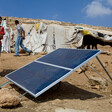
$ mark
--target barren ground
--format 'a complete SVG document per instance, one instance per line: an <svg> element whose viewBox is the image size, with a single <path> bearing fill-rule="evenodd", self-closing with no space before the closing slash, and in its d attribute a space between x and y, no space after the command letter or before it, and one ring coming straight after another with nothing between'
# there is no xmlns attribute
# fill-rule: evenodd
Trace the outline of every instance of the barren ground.
<svg viewBox="0 0 112 112"><path fill-rule="evenodd" d="M49 90L37 98L36 99L34 98L28 94L27 94L21 98L21 105L17 106L19 107L11 108L0 108L0 112L55 112L56 109L61 107L62 108L68 108L78 110L84 110L88 112L112 112L112 85L108 83L108 86L104 89L93 89L90 85L87 79L83 73L79 73L75 71L61 82L61 85L59 89L57 90L53 89L53 88ZM13 57L14 53L7 54L3 52L0 58L0 85L6 82L7 80L5 77L5 75L35 60L44 55L39 54L37 55L25 56L25 54L21 54L21 56L19 57ZM112 77L112 48L109 46L98 46L98 48L102 50L108 52L105 54L101 54L98 56L103 63L107 70L110 74ZM99 71L98 72L102 74L108 79L109 79L105 73L96 59L95 58L90 61L90 64L94 65L94 68ZM4 86L4 88L8 88L15 92L16 95L20 96L24 91L16 86L12 83L11 83L6 86ZM96 74L96 73L89 69L86 72L89 77L94 76L100 77L100 76Z"/></svg>

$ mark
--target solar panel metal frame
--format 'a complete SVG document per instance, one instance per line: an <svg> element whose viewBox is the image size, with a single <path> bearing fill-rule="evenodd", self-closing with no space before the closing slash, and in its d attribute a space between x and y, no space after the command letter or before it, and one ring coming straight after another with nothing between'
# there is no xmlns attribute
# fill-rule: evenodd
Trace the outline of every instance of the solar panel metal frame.
<svg viewBox="0 0 112 112"><path fill-rule="evenodd" d="M15 72L20 69L32 63L32 62L14 71L10 73L6 76L5 77L16 85L18 86L30 94L36 98L37 97L52 87L58 83L65 78L70 74L75 71L75 70L79 68L88 62L102 52L102 50L96 50L100 52L98 52L92 56L82 63L73 69L65 67L52 64L39 61L38 61L40 58L38 60L32 61L35 62L42 63L48 65L56 67L61 68L68 70L70 70L70 72L69 72L57 80L55 81L51 84L36 94L34 94L30 91L23 87L19 84L17 83L13 80L8 77L8 75L9 75L14 72ZM78 50L85 50L83 49L75 49ZM70 49L68 48L62 48L65 49ZM52 53L56 51L56 50L52 52L50 52ZM51 53L48 54L46 55L50 55L49 54ZM45 56L41 57L42 58Z"/></svg>

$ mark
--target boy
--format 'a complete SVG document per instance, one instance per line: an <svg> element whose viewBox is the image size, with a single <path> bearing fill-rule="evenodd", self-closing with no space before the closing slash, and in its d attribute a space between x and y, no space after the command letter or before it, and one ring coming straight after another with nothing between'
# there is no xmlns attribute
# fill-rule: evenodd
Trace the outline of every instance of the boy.
<svg viewBox="0 0 112 112"><path fill-rule="evenodd" d="M23 43L23 39L25 39L25 32L22 26L20 25L18 20L15 20L15 24L17 27L17 37L15 45L15 51L16 55L13 56L19 56L19 45L20 45L22 49L29 53L29 56L31 52L28 48L24 47Z"/></svg>

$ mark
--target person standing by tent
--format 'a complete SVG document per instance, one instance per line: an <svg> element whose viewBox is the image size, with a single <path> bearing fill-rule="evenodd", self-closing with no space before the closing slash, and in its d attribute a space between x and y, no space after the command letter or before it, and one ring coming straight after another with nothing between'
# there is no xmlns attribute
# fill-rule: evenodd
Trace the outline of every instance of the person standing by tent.
<svg viewBox="0 0 112 112"><path fill-rule="evenodd" d="M10 53L11 52L10 45L10 39L9 28L7 26L7 22L5 18L3 21L2 19L2 26L4 27L5 35L3 36L2 43L2 52Z"/></svg>
<svg viewBox="0 0 112 112"><path fill-rule="evenodd" d="M4 27L2 26L1 25L2 21L2 17L0 15L0 55L1 53L2 44L1 39L3 39L3 35L5 35Z"/></svg>
<svg viewBox="0 0 112 112"><path fill-rule="evenodd" d="M29 56L31 53L31 52L28 48L24 47L23 43L23 39L25 39L25 32L22 26L20 25L18 20L15 20L15 24L17 27L17 37L15 45L15 53L17 53L13 56L19 56L19 46L20 44L21 48L27 52L28 52Z"/></svg>

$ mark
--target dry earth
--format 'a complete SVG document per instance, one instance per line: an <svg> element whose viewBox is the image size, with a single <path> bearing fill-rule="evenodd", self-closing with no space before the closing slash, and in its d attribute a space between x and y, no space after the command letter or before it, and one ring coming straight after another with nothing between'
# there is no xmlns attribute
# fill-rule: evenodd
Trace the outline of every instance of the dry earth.
<svg viewBox="0 0 112 112"><path fill-rule="evenodd" d="M108 83L108 87L107 85L106 88L94 88L91 86L90 85L87 79L83 73L79 73L75 71L61 82L61 85L59 89L57 90L56 90L53 88L49 90L37 98L36 99L31 96L28 94L27 94L21 98L21 105L17 106L19 107L9 108L0 108L0 112L55 112L57 108L68 108L78 110L84 110L88 112L112 112L112 85ZM7 54L3 52L0 58L0 85L6 82L7 80L5 77L5 75L33 61L42 56L44 56L42 54L27 56L25 54L21 54L21 56L19 57L13 57L14 53ZM112 48L109 46L98 46L98 48L106 52L103 53L98 56L103 63L106 68L112 77ZM93 66L98 72L102 74L107 78L109 79L107 75L104 72L97 60L94 58L95 59L91 60L89 64ZM11 83L6 86L4 86L4 88L8 88L14 92L15 92L15 94L19 96L24 93L24 91L16 86L12 83ZM85 72L87 73L89 77L94 76L101 77L96 74L96 73L89 69Z"/></svg>

